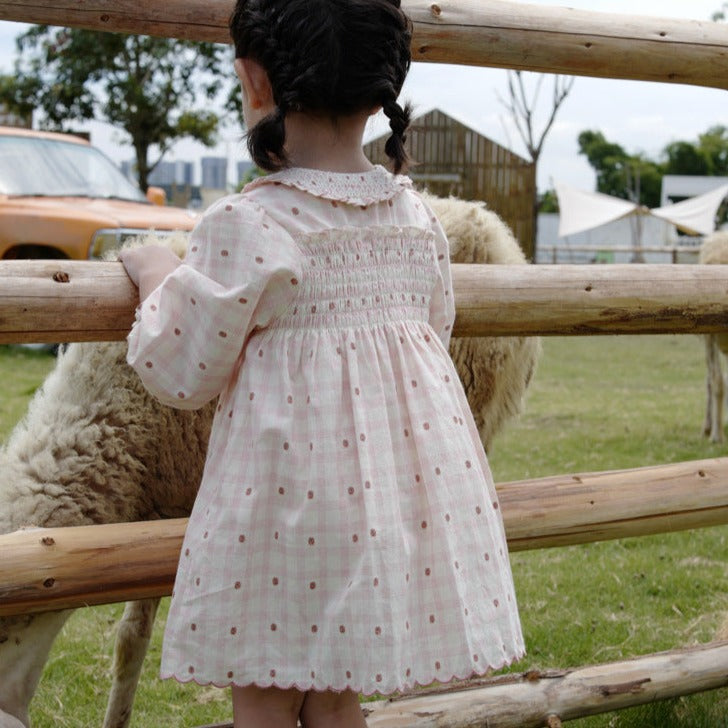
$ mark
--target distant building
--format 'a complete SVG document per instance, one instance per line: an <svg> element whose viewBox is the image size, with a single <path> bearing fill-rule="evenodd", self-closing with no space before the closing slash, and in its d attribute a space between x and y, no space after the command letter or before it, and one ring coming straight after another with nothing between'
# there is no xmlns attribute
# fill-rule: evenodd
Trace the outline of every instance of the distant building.
<svg viewBox="0 0 728 728"><path fill-rule="evenodd" d="M666 214L665 218L648 215L628 215L587 230L566 235L559 235L559 213L539 213L538 234L538 257L536 262L543 263L634 262L634 247L637 240L646 250L641 256L647 263L695 263L703 237L694 232L687 233L677 227L679 222L697 225L703 215L710 216L712 208L707 200L701 200L692 211L692 216L688 218L684 209L675 219ZM668 214L671 205L715 191L718 196L728 183L728 177L691 175L665 175L662 180L661 205Z"/></svg>
<svg viewBox="0 0 728 728"><path fill-rule="evenodd" d="M227 159L224 157L201 157L201 187L205 189L216 190L225 190L227 186Z"/></svg>
<svg viewBox="0 0 728 728"><path fill-rule="evenodd" d="M179 207L192 208L200 208L202 201L200 187L194 184L194 163L190 161L179 160L168 162L159 162L148 178L148 185L162 188L166 194L167 204ZM138 184L135 160L125 160L119 165L122 172L133 184Z"/></svg>
<svg viewBox="0 0 728 728"><path fill-rule="evenodd" d="M407 149L415 164L410 168L409 175L418 186L426 188L432 193L442 196L452 195L468 200L482 200L510 226L528 258L533 256L535 181L535 165L441 111L435 109L413 120L407 132ZM364 151L372 162L388 165L388 159L383 151L389 132L364 145Z"/></svg>
<svg viewBox="0 0 728 728"><path fill-rule="evenodd" d="M591 263L631 263L634 255L632 248L635 232L636 216L628 216L595 228L564 237L559 237L559 213L538 213L537 253L536 263L586 264ZM665 220L649 216L640 218L642 244L651 250L642 254L646 263L670 263L672 259L672 245L690 245L689 239L679 240L675 226ZM678 263L694 263L697 259L696 255L681 253ZM665 253L651 249L665 246Z"/></svg>
<svg viewBox="0 0 728 728"><path fill-rule="evenodd" d="M661 199L661 206L663 206L706 193L728 183L728 177L718 176L683 175L665 175L662 180Z"/></svg>
<svg viewBox="0 0 728 728"><path fill-rule="evenodd" d="M193 166L192 162L179 160L169 162L163 161L157 164L149 176L149 184L163 187L176 185L179 186L189 186L193 184Z"/></svg>

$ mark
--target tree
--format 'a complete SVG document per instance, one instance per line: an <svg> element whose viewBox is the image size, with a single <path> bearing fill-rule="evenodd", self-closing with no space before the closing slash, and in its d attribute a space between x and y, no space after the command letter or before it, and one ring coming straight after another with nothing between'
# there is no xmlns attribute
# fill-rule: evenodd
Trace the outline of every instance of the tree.
<svg viewBox="0 0 728 728"><path fill-rule="evenodd" d="M626 199L626 179L624 170L629 158L628 153L618 144L607 141L601 131L585 130L580 133L578 137L579 153L585 156L590 165L596 171L597 190L601 192Z"/></svg>
<svg viewBox="0 0 728 728"><path fill-rule="evenodd" d="M698 148L708 160L708 164L709 174L719 176L728 176L728 127L721 125L716 125L711 127L705 132L698 137Z"/></svg>
<svg viewBox="0 0 728 728"><path fill-rule="evenodd" d="M600 131L587 130L580 133L578 137L579 153L585 156L597 175L597 190L609 195L633 201L648 207L656 207L660 205L661 181L664 173L662 165L649 159L640 153L630 154L618 144L608 141Z"/></svg>
<svg viewBox="0 0 728 728"><path fill-rule="evenodd" d="M539 213L559 213L558 197L556 191L552 188L539 195L539 205L538 209Z"/></svg>
<svg viewBox="0 0 728 728"><path fill-rule="evenodd" d="M219 118L209 107L225 84L220 69L227 47L218 44L61 28L39 25L32 27L16 39L18 51L14 76L0 77L0 99L11 111L32 108L41 110L40 127L52 129L64 129L69 121L96 119L108 122L124 130L129 137L135 152L139 185L146 191L149 174L176 140L186 136L208 145L214 144ZM155 145L158 151L157 159L149 161L150 150Z"/></svg>
<svg viewBox="0 0 728 728"><path fill-rule="evenodd" d="M506 107L525 146L531 161L536 171L546 138L554 123L558 111L572 89L575 79L567 76L552 76L552 89L550 105L545 114L545 118L540 129L537 128L537 112L545 74L531 74L536 78L532 93L529 94L523 72L519 71L508 71L508 100L500 99L502 104ZM533 211L533 248L530 255L535 261L539 200L537 190L534 190Z"/></svg>
<svg viewBox="0 0 728 728"><path fill-rule="evenodd" d="M585 130L578 135L579 153L584 155L597 173L597 191L631 201L649 207L656 207L660 205L661 187L663 171L661 166L639 153L630 155L620 145L608 141L600 131ZM644 262L642 247L642 217L638 215L631 219L632 227L633 253L632 262Z"/></svg>
<svg viewBox="0 0 728 728"><path fill-rule="evenodd" d="M686 141L676 141L667 145L664 150L666 158L665 173L670 174L695 175L708 175L712 174L711 168L712 166L711 161L700 147Z"/></svg>

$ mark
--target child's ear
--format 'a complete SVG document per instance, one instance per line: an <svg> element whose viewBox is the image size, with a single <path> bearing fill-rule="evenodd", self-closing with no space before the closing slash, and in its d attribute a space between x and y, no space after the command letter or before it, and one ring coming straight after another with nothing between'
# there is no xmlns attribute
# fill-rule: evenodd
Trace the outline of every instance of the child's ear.
<svg viewBox="0 0 728 728"><path fill-rule="evenodd" d="M252 109L259 109L273 104L273 97L271 85L266 72L260 64L253 60L248 58L236 58L234 62L234 68L237 75L240 80L249 103Z"/></svg>

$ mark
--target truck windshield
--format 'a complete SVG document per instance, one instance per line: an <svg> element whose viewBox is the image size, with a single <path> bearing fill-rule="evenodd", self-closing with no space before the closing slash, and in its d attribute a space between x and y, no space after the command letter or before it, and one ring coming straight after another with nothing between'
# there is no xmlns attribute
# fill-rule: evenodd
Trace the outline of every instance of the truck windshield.
<svg viewBox="0 0 728 728"><path fill-rule="evenodd" d="M138 188L123 175L113 162L92 146L53 139L0 135L0 193L15 196L75 196L97 198L112 198L132 200L136 202L148 202Z"/></svg>

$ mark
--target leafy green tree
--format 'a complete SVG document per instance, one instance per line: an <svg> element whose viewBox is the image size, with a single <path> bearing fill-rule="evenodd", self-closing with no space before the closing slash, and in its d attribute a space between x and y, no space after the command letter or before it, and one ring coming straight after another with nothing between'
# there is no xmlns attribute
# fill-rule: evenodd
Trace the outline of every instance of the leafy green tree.
<svg viewBox="0 0 728 728"><path fill-rule="evenodd" d="M39 93L40 83L37 78L27 77L17 77L0 74L0 105L24 119L31 119L36 106L35 99Z"/></svg>
<svg viewBox="0 0 728 728"><path fill-rule="evenodd" d="M695 175L708 175L712 174L710 160L701 148L687 141L676 141L667 145L663 151L667 159L665 166L665 173L670 174Z"/></svg>
<svg viewBox="0 0 728 728"><path fill-rule="evenodd" d="M647 158L642 154L629 154L621 145L608 141L600 131L587 130L580 133L578 137L579 153L585 156L597 175L597 188L600 192L624 199L631 200L650 207L656 207L660 205L661 183L664 172L661 164Z"/></svg>
<svg viewBox="0 0 728 728"><path fill-rule="evenodd" d="M711 127L705 132L698 137L698 148L704 154L708 161L709 174L719 176L728 176L728 127L721 125L716 125Z"/></svg>
<svg viewBox="0 0 728 728"><path fill-rule="evenodd" d="M539 195L538 208L539 213L559 213L558 197L555 190L552 188Z"/></svg>
<svg viewBox="0 0 728 728"><path fill-rule="evenodd" d="M664 175L664 170L661 164L646 157L642 154L631 155L628 165L625 169L628 190L630 190L629 199L651 208L660 206L661 200L662 179Z"/></svg>
<svg viewBox="0 0 728 728"><path fill-rule="evenodd" d="M629 156L622 146L607 141L601 131L586 130L580 133L578 137L579 153L585 156L591 167L595 170L597 177L597 190L606 194L625 198L625 186L626 178L624 172Z"/></svg>
<svg viewBox="0 0 728 728"><path fill-rule="evenodd" d="M664 154L666 158L665 173L670 174L721 176L728 176L728 127L716 125L698 136L697 143L682 141L673 142L665 147Z"/></svg>
<svg viewBox="0 0 728 728"><path fill-rule="evenodd" d="M63 129L67 122L94 119L108 122L127 132L135 152L139 185L146 191L149 174L175 141L183 137L191 138L209 146L214 143L220 117L209 108L228 82L229 74L221 74L222 61L229 62L227 47L217 44L36 25L16 39L18 52L14 75L0 77L0 100L11 110L34 108L43 112L39 122L43 128ZM153 161L149 160L151 147L156 147L159 156Z"/></svg>
<svg viewBox="0 0 728 728"><path fill-rule="evenodd" d="M248 169L243 177L239 183L236 191L239 192L250 182L262 176L265 176L266 172L260 168L256 165L254 165Z"/></svg>

